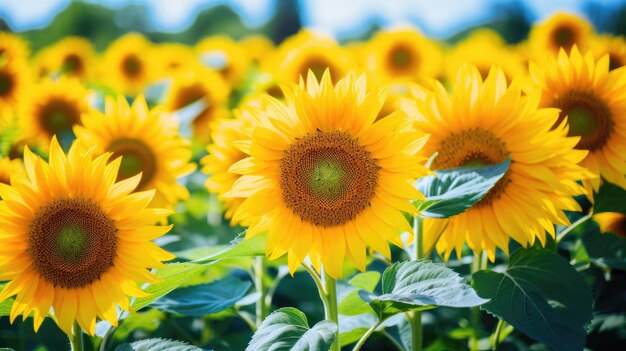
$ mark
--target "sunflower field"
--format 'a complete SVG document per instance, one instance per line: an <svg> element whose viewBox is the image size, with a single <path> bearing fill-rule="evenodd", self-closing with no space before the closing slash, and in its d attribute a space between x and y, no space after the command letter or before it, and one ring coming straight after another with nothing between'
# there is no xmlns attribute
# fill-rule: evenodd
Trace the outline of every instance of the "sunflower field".
<svg viewBox="0 0 626 351"><path fill-rule="evenodd" d="M530 25L528 34L513 44L495 29L477 27L452 40L434 39L415 27L379 28L359 40L343 41L303 28L278 41L259 33L234 39L228 32L207 35L193 43L155 40L140 32L121 33L104 45L94 37L72 36L34 45L21 33L0 30L0 350L146 351L247 350L541 351L626 350L626 37L599 31L583 16L560 12Z"/></svg>

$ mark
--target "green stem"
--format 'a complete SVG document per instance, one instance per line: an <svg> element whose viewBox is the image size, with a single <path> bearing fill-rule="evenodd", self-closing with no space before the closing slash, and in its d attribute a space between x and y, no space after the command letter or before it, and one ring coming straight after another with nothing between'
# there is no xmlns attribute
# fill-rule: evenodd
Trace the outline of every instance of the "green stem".
<svg viewBox="0 0 626 351"><path fill-rule="evenodd" d="M266 262L266 258L263 256L259 256L254 258L254 262L253 266L255 287L256 291L260 293L260 296L256 303L256 326L259 326L267 315L268 305L267 307L266 298L267 290L264 284L264 278Z"/></svg>
<svg viewBox="0 0 626 351"><path fill-rule="evenodd" d="M423 338L422 315L422 311L414 311L411 318L409 320L412 332L412 351L421 351L423 346ZM421 217L415 216L413 219L413 226L415 245L415 260L420 260L424 258L423 243L423 221Z"/></svg>
<svg viewBox="0 0 626 351"><path fill-rule="evenodd" d="M378 327L382 324L383 320L378 320L376 324L375 324L365 332L365 333L360 339L353 349L353 351L359 351L364 344L367 339L373 334Z"/></svg>
<svg viewBox="0 0 626 351"><path fill-rule="evenodd" d="M107 331L103 337L99 347L99 351L106 351L106 346L109 339L110 339L114 332L116 328L113 326L111 326Z"/></svg>
<svg viewBox="0 0 626 351"><path fill-rule="evenodd" d="M325 319L332 321L339 327L338 312L337 289L336 280L324 272L323 277L323 285L325 289L326 302L324 306L325 310ZM338 327L335 336L335 340L329 351L341 351L341 344L339 338L339 329Z"/></svg>
<svg viewBox="0 0 626 351"><path fill-rule="evenodd" d="M315 283L319 293L320 298L322 301L325 307L328 303L327 294L324 285L320 279L320 278L317 272L312 268L306 264L303 263L302 265L305 269L310 275Z"/></svg>
<svg viewBox="0 0 626 351"><path fill-rule="evenodd" d="M496 351L498 347L500 342L500 338L502 331L503 328L505 324L504 320L500 319L498 322L492 341L492 351Z"/></svg>
<svg viewBox="0 0 626 351"><path fill-rule="evenodd" d="M260 324L255 324L250 315L244 311L239 310L235 309L236 314L248 325L253 332L255 332Z"/></svg>
<svg viewBox="0 0 626 351"><path fill-rule="evenodd" d="M588 214L580 218L569 226L559 233L558 234L556 238L556 244L558 245L563 238L570 232L578 226L583 223L589 219L593 217L593 211L590 211Z"/></svg>
<svg viewBox="0 0 626 351"><path fill-rule="evenodd" d="M473 330L473 335L470 341L470 351L477 351L479 347L480 326L481 320L481 315L479 307L473 307L470 309L471 313L471 323ZM484 253L482 251L475 254L471 268L472 275L480 270L485 269L487 265L487 261L484 257Z"/></svg>
<svg viewBox="0 0 626 351"><path fill-rule="evenodd" d="M83 341L82 330L79 325L75 322L72 328L71 333L67 335L69 339L71 348L71 351L83 351L84 347L83 346Z"/></svg>

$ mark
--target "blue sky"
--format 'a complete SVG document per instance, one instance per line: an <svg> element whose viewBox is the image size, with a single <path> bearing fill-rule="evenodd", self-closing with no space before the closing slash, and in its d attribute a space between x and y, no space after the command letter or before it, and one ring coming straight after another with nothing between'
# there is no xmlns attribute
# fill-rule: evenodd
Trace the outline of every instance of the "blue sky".
<svg viewBox="0 0 626 351"><path fill-rule="evenodd" d="M493 4L504 3L509 0L351 0L297 0L304 11L303 16L304 25L340 38L345 37L363 28L363 20L374 17L385 27L395 27L410 23L417 23L421 30L434 37L444 38L465 27L486 21L494 15L490 10ZM250 26L260 25L272 16L273 0L87 0L117 8L133 3L138 4L147 4L150 24L153 30L170 31L182 31L193 22L196 13L203 8L222 3L230 4ZM18 31L43 27L52 20L55 14L62 10L72 0L0 0L0 17L5 18L13 29ZM581 13L586 0L528 0L524 2L530 7L532 19L540 20L558 11ZM594 0L599 3L610 4L623 3L625 0Z"/></svg>

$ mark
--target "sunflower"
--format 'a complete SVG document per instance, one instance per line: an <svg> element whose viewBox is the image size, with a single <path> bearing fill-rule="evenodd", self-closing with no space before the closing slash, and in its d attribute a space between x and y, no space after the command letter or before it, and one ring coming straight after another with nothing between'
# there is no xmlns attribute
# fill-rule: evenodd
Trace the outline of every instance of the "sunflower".
<svg viewBox="0 0 626 351"><path fill-rule="evenodd" d="M0 31L0 67L6 64L26 64L30 51L27 42L18 36L4 31Z"/></svg>
<svg viewBox="0 0 626 351"><path fill-rule="evenodd" d="M623 238L626 238L626 214L620 213L606 212L608 213L603 213L595 214L593 218L599 225L602 233L611 232Z"/></svg>
<svg viewBox="0 0 626 351"><path fill-rule="evenodd" d="M508 254L509 236L523 246L532 245L537 237L544 245L547 232L554 237L554 224L566 225L570 224L563 210L579 211L579 206L572 196L584 193L584 188L575 181L591 176L578 164L588 152L574 148L578 141L577 137L567 137L567 127L563 124L555 124L559 116L557 109L538 109L539 98L536 94L532 96L523 96L517 79L508 88L506 77L501 69L493 68L483 83L479 69L470 65L463 65L456 79L453 92L449 95L440 83L436 83L431 92L426 92L425 98L403 106L407 113L415 117L415 129L432 135L424 150L425 155L438 154L431 165L434 170L501 163L510 157L511 164L509 169L484 198L466 212L448 219L425 219L424 224L424 245L429 251L435 243L437 249L447 260L454 249L459 257L465 241L474 252L485 251L493 262L497 246Z"/></svg>
<svg viewBox="0 0 626 351"><path fill-rule="evenodd" d="M211 36L200 41L196 46L196 50L202 63L203 63L209 68L219 71L223 78L232 86L236 86L243 78L249 67L251 60L250 56L242 46L227 36Z"/></svg>
<svg viewBox="0 0 626 351"><path fill-rule="evenodd" d="M583 56L575 46L568 57L563 49L556 58L550 59L542 65L531 64L530 69L532 84L527 87L528 92L537 91L541 93L541 107L558 107L561 111L557 125L565 120L569 127L568 135L581 137L575 148L589 151L587 156L580 164L610 182L626 189L626 117L626 68L617 69L609 72L609 56L605 55L598 60L594 60L593 53L589 52ZM584 182L589 191L599 189L601 178L595 178Z"/></svg>
<svg viewBox="0 0 626 351"><path fill-rule="evenodd" d="M11 176L20 172L22 167L21 159L11 159L7 157L0 157L0 183L10 184L10 180ZM1 201L1 196L0 199Z"/></svg>
<svg viewBox="0 0 626 351"><path fill-rule="evenodd" d="M572 14L562 13L557 13L544 22L533 26L529 34L529 44L535 60L540 60L546 57L556 56L562 47L569 52L574 45L582 48L586 48L593 33L593 28L586 20Z"/></svg>
<svg viewBox="0 0 626 351"><path fill-rule="evenodd" d="M62 78L56 81L47 80L38 84L28 96L21 101L22 116L21 120L21 127L26 138L33 138L46 148L50 140L54 135L61 137L71 136L73 126L80 123L81 115L90 109L87 100L88 92L77 79Z"/></svg>
<svg viewBox="0 0 626 351"><path fill-rule="evenodd" d="M218 199L223 202L225 210L225 218L231 219L235 211L239 206L243 200L240 198L225 198L224 196L231 188L240 175L228 171L232 165L248 156L236 146L239 141L250 138L251 132L254 128L255 122L246 108L235 112L237 118L233 119L220 119L213 122L211 142L207 147L208 155L202 158L200 162L203 166L202 171L210 176L205 183L205 185L209 191L218 195ZM240 224L234 220L230 220L232 225Z"/></svg>
<svg viewBox="0 0 626 351"><path fill-rule="evenodd" d="M265 57L274 51L275 47L273 42L267 37L262 35L249 35L240 40L239 43L249 54L252 61L258 63Z"/></svg>
<svg viewBox="0 0 626 351"><path fill-rule="evenodd" d="M110 98L106 98L104 115L95 110L83 116L83 126L77 126L73 129L77 137L87 145L94 147L96 153L111 152L115 157L123 156L117 177L119 181L142 174L136 190L157 189L152 203L154 206L171 208L178 200L187 198L189 194L186 188L177 182L177 179L190 173L195 169L195 165L190 163L191 152L188 148L188 142L178 135L178 122L170 115L158 109L149 111L145 99L141 96L137 97L131 108L125 98L119 96L116 102Z"/></svg>
<svg viewBox="0 0 626 351"><path fill-rule="evenodd" d="M483 79L485 79L490 70L491 66L495 65L500 67L503 71L509 83L514 77L526 73L525 67L523 63L524 59L517 51L507 45L503 38L495 31L488 29L481 29L473 32L465 39L455 45L446 57L445 64L445 76L449 82L454 81L457 72L462 64L469 63L477 67Z"/></svg>
<svg viewBox="0 0 626 351"><path fill-rule="evenodd" d="M609 70L613 70L626 65L626 38L619 36L602 35L604 36L599 36L593 39L590 44L590 49L593 53L596 61L606 54L609 54Z"/></svg>
<svg viewBox="0 0 626 351"><path fill-rule="evenodd" d="M8 108L15 111L17 104L23 97L23 96L28 89L30 82L30 73L27 65L17 64L7 64L3 65L0 65L0 108Z"/></svg>
<svg viewBox="0 0 626 351"><path fill-rule="evenodd" d="M421 34L417 30L411 28L398 30L382 31L374 36L365 49L367 69L382 81L402 79L414 80L421 77L435 77L439 74L442 67L442 51L437 44Z"/></svg>
<svg viewBox="0 0 626 351"><path fill-rule="evenodd" d="M126 95L135 95L141 92L145 87L153 78L154 70L150 59L151 55L152 44L144 37L140 34L136 33L129 33L117 39L107 48L102 60L100 70L101 80L107 83L119 92Z"/></svg>
<svg viewBox="0 0 626 351"><path fill-rule="evenodd" d="M48 75L64 75L85 81L91 78L93 71L95 53L91 42L84 38L80 37L67 37L45 49L45 54L41 57L43 68Z"/></svg>
<svg viewBox="0 0 626 351"><path fill-rule="evenodd" d="M301 32L289 38L281 44L277 51L272 55L268 56L261 66L263 70L271 73L277 83L290 83L297 84L301 77L306 77L308 70L312 71L319 80L326 69L330 70L330 76L337 80L345 76L349 70L353 70L358 68L358 64L349 51L341 47L333 39L308 31L301 31Z"/></svg>
<svg viewBox="0 0 626 351"><path fill-rule="evenodd" d="M145 207L152 200L153 192L131 193L140 181L140 175L115 183L121 159L117 159L106 165L111 153L94 158L91 150L82 149L75 142L66 156L54 137L50 145L50 162L46 163L26 148L24 162L26 172L13 176L11 185L0 184L0 237L3 243L0 253L0 280L10 280L0 294L0 302L16 294L10 315L11 323L21 313L24 320L33 312L35 332L52 308L56 321L61 329L69 334L75 321L89 334L94 335L96 316L117 326L116 306L130 311L128 295L139 297L148 295L138 288L137 282L155 282L156 278L147 269L163 267L163 262L175 257L149 241L165 234L172 227L153 225L170 213L165 210Z"/></svg>
<svg viewBox="0 0 626 351"><path fill-rule="evenodd" d="M288 254L288 266L292 273L307 256L317 270L322 265L331 277L340 278L345 255L361 270L365 269L366 245L388 257L390 253L388 241L402 246L399 234L401 230L411 231L410 226L401 211L413 212L414 208L408 201L422 196L412 185L414 179L428 173L427 169L421 165L423 158L415 155L427 139L410 127L411 121L405 114L398 112L374 123L385 97L377 92L367 92L365 78L349 75L334 86L327 70L318 84L313 71L308 74L306 83L284 87L285 103L267 96L265 108L250 109L257 123L250 140L237 144L250 156L232 166L231 171L242 174L226 197L245 198L233 216L233 220L251 223L245 237L249 238L265 231L269 232L266 251L271 260Z"/></svg>
<svg viewBox="0 0 626 351"><path fill-rule="evenodd" d="M200 141L210 141L211 125L212 121L220 118L228 116L229 112L227 105L230 92L229 86L224 80L221 75L204 67L199 67L196 64L194 69L180 73L174 76L173 82L168 92L165 97L164 107L166 111L174 112L180 110L193 103L202 100L204 105L192 121L194 134Z"/></svg>
<svg viewBox="0 0 626 351"><path fill-rule="evenodd" d="M177 43L162 43L164 44L155 45L153 49L153 56L155 71L156 71L155 76L158 78L165 78L174 76L179 73L187 71L194 67L199 63L192 49L185 45Z"/></svg>

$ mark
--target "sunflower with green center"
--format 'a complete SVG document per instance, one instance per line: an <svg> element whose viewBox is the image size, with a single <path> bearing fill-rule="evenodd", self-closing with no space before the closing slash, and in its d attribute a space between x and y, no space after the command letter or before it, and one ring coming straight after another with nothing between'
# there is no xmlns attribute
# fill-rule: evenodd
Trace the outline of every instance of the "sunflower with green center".
<svg viewBox="0 0 626 351"><path fill-rule="evenodd" d="M52 313L61 329L70 335L75 320L85 332L94 335L97 317L117 326L116 305L129 312L129 296L142 297L148 295L139 288L137 282L157 282L148 269L163 267L163 262L175 257L149 241L161 236L170 230L171 226L154 226L156 222L163 219L169 212L165 210L147 207L154 195L153 191L131 193L141 180L139 175L116 183L116 176L122 160L118 158L110 162L110 152L95 158L91 149L87 150L75 143L66 156L54 137L51 143L48 163L36 156L26 147L24 161L25 173L13 176L10 185L0 184L0 239L3 244L0 250L0 281L9 281L0 294L0 302L15 295L10 314L11 323L21 314L25 320L32 313L36 332L48 313Z"/></svg>
<svg viewBox="0 0 626 351"><path fill-rule="evenodd" d="M94 147L97 154L109 152L115 157L122 156L121 164L117 173L117 181L131 178L141 173L141 178L137 186L137 191L155 189L156 193L152 202L153 206L172 208L178 200L188 198L189 194L186 188L176 180L195 171L195 164L189 163L191 156L187 141L178 135L178 121L160 109L149 110L143 96L137 96L131 108L125 98L120 96L116 101L110 98L105 101L105 110L104 114L94 110L82 116L83 125L74 127L75 135L86 145Z"/></svg>
<svg viewBox="0 0 626 351"><path fill-rule="evenodd" d="M559 115L557 109L538 109L539 95L523 96L517 79L508 87L504 72L498 68L493 68L483 83L479 69L465 64L459 71L451 95L438 83L420 100L403 104L405 111L415 118L415 129L432 135L422 153L428 156L438 153L432 164L432 169L439 170L467 166L498 164L510 158L511 164L507 172L481 200L466 212L448 219L424 219L424 248L429 251L436 243L436 250L447 260L454 249L459 257L465 241L474 252L486 251L490 260L494 261L496 246L508 254L509 237L524 246L532 245L536 239L545 244L546 232L555 237L554 224L569 225L564 210L579 211L580 207L572 197L584 193L584 189L576 181L592 176L578 164L586 155L587 151L574 149L580 138L567 136L567 125L557 123Z"/></svg>
<svg viewBox="0 0 626 351"><path fill-rule="evenodd" d="M568 135L580 137L575 149L589 151L587 156L580 164L608 181L626 189L626 68L609 71L609 58L607 54L596 61L590 51L584 57L575 46L568 57L563 49L556 58L548 60L541 66L531 63L530 70L532 84L527 87L529 93L537 91L541 94L541 106L558 108L561 112L555 126L564 123L568 125ZM590 196L592 190L597 191L601 183L601 178L595 178L584 182Z"/></svg>
<svg viewBox="0 0 626 351"><path fill-rule="evenodd" d="M223 202L225 210L225 218L231 219L235 211L239 206L243 200L240 198L225 198L224 196L231 188L240 175L228 171L232 165L248 156L236 146L238 142L249 138L256 123L245 106L243 109L235 112L237 118L233 119L220 119L213 122L211 142L207 147L208 155L201 159L202 171L210 176L204 184L210 192L218 194L218 199ZM240 223L231 220L231 225L236 225Z"/></svg>
<svg viewBox="0 0 626 351"><path fill-rule="evenodd" d="M428 173L417 153L426 141L425 137L411 128L411 118L398 111L374 123L385 98L379 91L368 92L364 76L357 78L351 74L333 86L327 70L319 83L311 71L305 83L284 87L285 103L267 96L264 108L250 109L257 122L250 140L238 143L238 147L250 156L232 165L231 172L242 174L226 197L245 198L233 216L234 220L249 223L246 238L268 231L266 253L272 260L287 254L289 268L292 273L307 256L318 271L321 265L329 275L336 278L341 276L343 263L346 256L362 271L366 267L366 246L388 257L390 253L388 242L401 246L400 231L411 231L411 227L401 212L414 213L410 200L424 197L412 185L415 179Z"/></svg>
<svg viewBox="0 0 626 351"><path fill-rule="evenodd" d="M20 106L22 114L21 127L26 138L33 139L43 147L47 147L53 135L64 138L71 135L73 126L80 123L82 114L86 113L90 108L87 102L88 92L77 79L62 78L56 81L47 80L38 84L29 94L28 98L23 99Z"/></svg>

